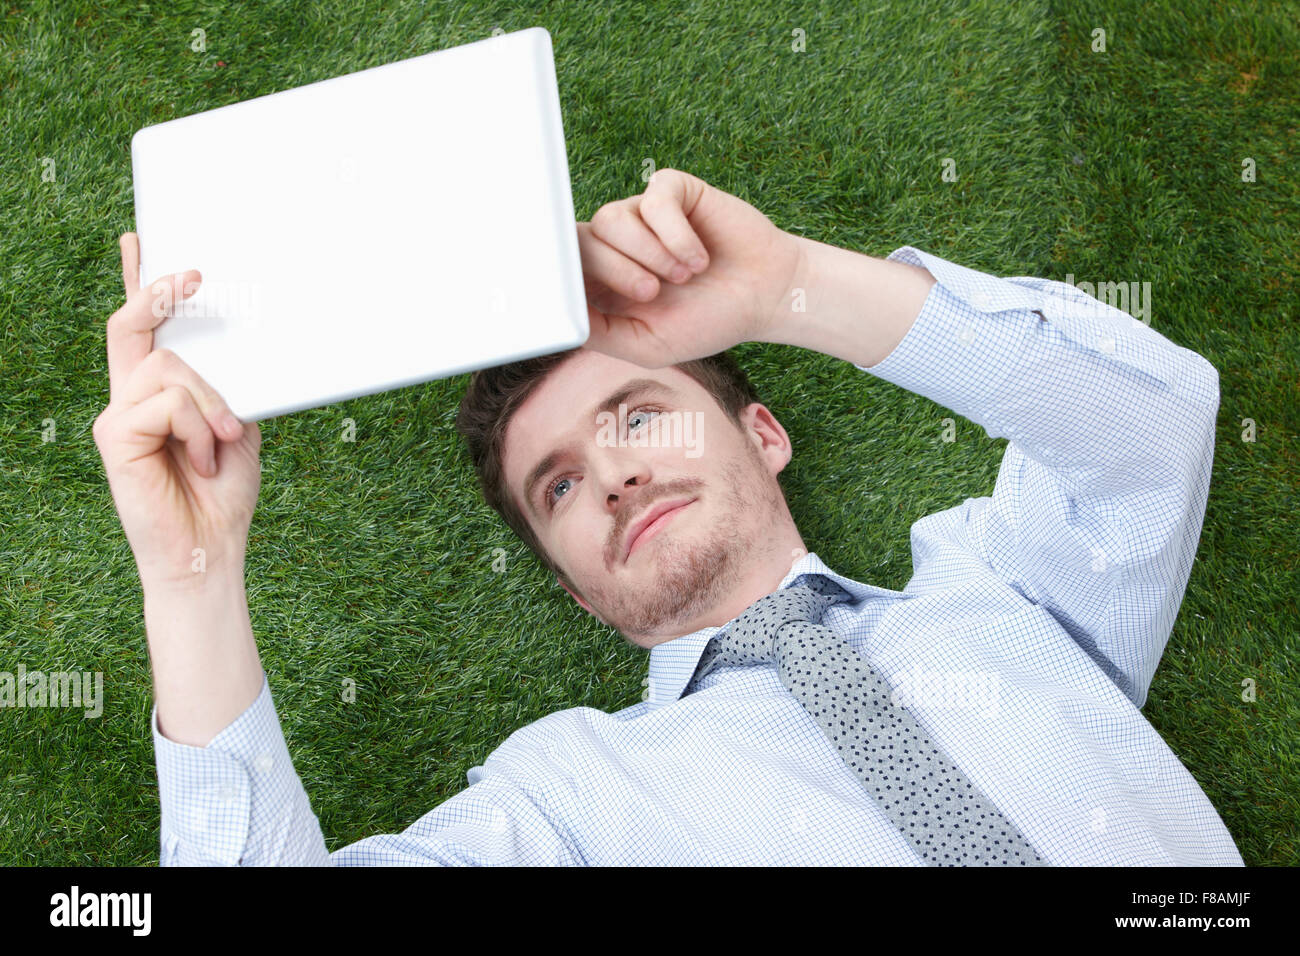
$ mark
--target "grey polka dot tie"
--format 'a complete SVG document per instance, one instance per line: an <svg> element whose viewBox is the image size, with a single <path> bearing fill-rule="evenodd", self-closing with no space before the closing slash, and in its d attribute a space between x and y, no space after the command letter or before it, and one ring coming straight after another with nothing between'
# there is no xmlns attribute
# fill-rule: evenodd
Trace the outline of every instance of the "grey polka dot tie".
<svg viewBox="0 0 1300 956"><path fill-rule="evenodd" d="M943 866L984 865L1046 865L1011 822L942 754L908 711L890 701L891 687L835 630L820 623L826 608L852 596L824 574L808 574L807 585L781 589L756 601L710 640L685 693L692 693L700 679L718 665L741 666L776 662L779 679L818 724L879 805L928 864Z"/></svg>

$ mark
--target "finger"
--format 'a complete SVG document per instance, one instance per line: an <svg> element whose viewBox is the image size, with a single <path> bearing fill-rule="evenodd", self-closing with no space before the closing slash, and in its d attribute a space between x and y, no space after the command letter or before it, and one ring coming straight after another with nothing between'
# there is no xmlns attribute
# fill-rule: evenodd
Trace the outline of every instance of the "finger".
<svg viewBox="0 0 1300 956"><path fill-rule="evenodd" d="M206 477L213 477L217 472L215 460L215 440L212 432L189 392L181 386L173 386L140 403L120 411L111 426L110 444L122 448L127 456L124 461L132 461L156 452L172 436L185 445L187 456L195 471Z"/></svg>
<svg viewBox="0 0 1300 956"><path fill-rule="evenodd" d="M633 197L631 201L624 201L603 206L593 216L590 226L592 235L616 251L664 279L679 283L689 280L693 273L670 252L643 220L637 209L641 197Z"/></svg>
<svg viewBox="0 0 1300 956"><path fill-rule="evenodd" d="M582 348L598 352L651 369L659 368L677 363L647 323L638 318L602 311L588 306L589 334Z"/></svg>
<svg viewBox="0 0 1300 956"><path fill-rule="evenodd" d="M695 273L701 272L708 266L708 251L690 224L688 217L702 198L706 185L702 180L675 169L659 169L650 179L639 203L640 217L671 254Z"/></svg>
<svg viewBox="0 0 1300 956"><path fill-rule="evenodd" d="M580 254L585 283L592 288L610 290L631 300L644 302L652 299L659 293L659 282L655 275L602 240L592 232L588 223L578 223Z"/></svg>
<svg viewBox="0 0 1300 956"><path fill-rule="evenodd" d="M178 387L186 390L215 435L225 440L235 440L243 434L243 427L219 393L190 366L173 351L159 348L150 353L136 368L123 385L120 400L123 405L135 405L150 399L159 392Z"/></svg>
<svg viewBox="0 0 1300 956"><path fill-rule="evenodd" d="M120 242L123 280L126 297L130 299L140 291L139 266L139 246L137 233L129 232L120 236Z"/></svg>
<svg viewBox="0 0 1300 956"><path fill-rule="evenodd" d="M106 331L108 361L110 380L110 402L120 394L121 387L141 361L153 350L153 331L171 312L172 304L194 294L202 278L197 269L160 278L138 294L128 297L127 302L109 318Z"/></svg>

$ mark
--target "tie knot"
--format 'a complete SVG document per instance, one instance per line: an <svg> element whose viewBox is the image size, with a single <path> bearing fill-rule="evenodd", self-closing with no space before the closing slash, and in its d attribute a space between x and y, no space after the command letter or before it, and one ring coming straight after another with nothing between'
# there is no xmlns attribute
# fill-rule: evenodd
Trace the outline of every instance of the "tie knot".
<svg viewBox="0 0 1300 956"><path fill-rule="evenodd" d="M776 657L785 625L797 622L820 624L825 611L833 604L852 599L852 594L822 574L807 574L798 579L806 582L780 589L757 600L715 635L709 643L685 692L691 692L698 681L716 666L740 666L769 663Z"/></svg>

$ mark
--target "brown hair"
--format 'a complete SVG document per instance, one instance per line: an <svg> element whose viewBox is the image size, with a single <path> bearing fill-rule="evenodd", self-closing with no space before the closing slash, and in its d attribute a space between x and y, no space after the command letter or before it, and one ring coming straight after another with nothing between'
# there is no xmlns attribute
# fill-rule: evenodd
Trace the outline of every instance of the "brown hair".
<svg viewBox="0 0 1300 956"><path fill-rule="evenodd" d="M503 456L506 431L515 412L552 371L579 352L579 347L568 350L523 360L474 372L460 404L455 426L467 443L485 500L547 568L567 584L573 583L552 559L534 533L525 515L518 510L504 482ZM728 352L722 352L703 358L673 365L700 384L739 428L741 410L760 400L745 373Z"/></svg>

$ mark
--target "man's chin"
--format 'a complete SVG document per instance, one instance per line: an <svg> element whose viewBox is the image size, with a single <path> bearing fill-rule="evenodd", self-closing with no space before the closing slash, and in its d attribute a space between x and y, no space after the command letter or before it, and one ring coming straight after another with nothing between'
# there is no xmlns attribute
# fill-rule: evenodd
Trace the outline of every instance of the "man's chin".
<svg viewBox="0 0 1300 956"><path fill-rule="evenodd" d="M710 536L704 542L672 540L649 541L644 551L640 548L631 557L624 595L627 600L619 608L614 626L635 643L642 636L659 637L666 633L677 637L695 630L694 622L725 598L735 557L726 537Z"/></svg>

